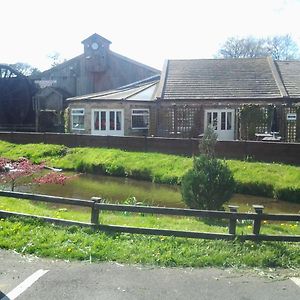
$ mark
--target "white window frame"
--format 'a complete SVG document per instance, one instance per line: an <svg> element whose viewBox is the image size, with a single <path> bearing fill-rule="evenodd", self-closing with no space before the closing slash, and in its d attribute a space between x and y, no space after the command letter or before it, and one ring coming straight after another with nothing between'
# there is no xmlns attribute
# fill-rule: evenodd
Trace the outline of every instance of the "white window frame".
<svg viewBox="0 0 300 300"><path fill-rule="evenodd" d="M72 109L71 110L71 120L72 130L85 130L84 121L85 117L85 109L83 108L74 108ZM83 116L83 128L78 128L74 127L74 119L73 121L74 116ZM82 112L79 112L80 111Z"/></svg>
<svg viewBox="0 0 300 300"><path fill-rule="evenodd" d="M209 125L211 125L216 133L218 134L218 140L234 140L235 132L235 110L233 109L221 108L217 108L215 109L206 109L205 111L204 120L205 128ZM224 122L225 127L223 129L222 126L222 113L225 113L225 124ZM228 130L228 115L230 113L230 127ZM209 112L210 114L210 121L209 118Z"/></svg>
<svg viewBox="0 0 300 300"><path fill-rule="evenodd" d="M147 108L144 109L140 108L138 109L132 109L131 112L131 128L134 130L142 130L149 129L150 117L150 110ZM133 117L136 116L147 116L148 118L148 126L146 127L133 127ZM147 111L147 114L138 113L138 112L142 112L140 111Z"/></svg>
<svg viewBox="0 0 300 300"><path fill-rule="evenodd" d="M124 136L124 109L92 109L91 124L91 134L96 135L100 135L104 136L108 135L115 136ZM120 112L121 114L121 121L120 123L121 129L119 130L116 129L116 123L117 119L115 118L115 122L114 124L115 129L111 130L110 129L109 125L110 119L110 112L114 112L116 117L116 113ZM101 120L100 115L103 111L104 112L106 117L105 116L106 122L105 129L101 131ZM95 129L94 124L95 126L95 112L100 114L99 115L99 129Z"/></svg>

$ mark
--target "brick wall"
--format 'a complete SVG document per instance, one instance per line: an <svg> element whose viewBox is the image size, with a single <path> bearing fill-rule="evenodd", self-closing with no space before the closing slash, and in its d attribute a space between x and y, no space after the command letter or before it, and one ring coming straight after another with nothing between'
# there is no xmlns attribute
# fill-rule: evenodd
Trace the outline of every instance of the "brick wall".
<svg viewBox="0 0 300 300"><path fill-rule="evenodd" d="M113 101L86 101L83 103L77 103L76 101L69 103L70 113L70 121L71 119L71 109L85 109L84 122L84 130L71 129L71 132L81 134L91 134L92 116L92 110L123 110L124 126L124 136L141 136L145 135L144 130L132 129L131 124L132 109L149 109L150 113L150 117L154 118L152 117L156 114L152 111L155 109L153 103L144 103L140 101L137 104L133 101L120 101L117 100ZM156 122L152 119L152 123Z"/></svg>
<svg viewBox="0 0 300 300"><path fill-rule="evenodd" d="M30 143L38 143L61 144L70 147L80 146L117 148L125 150L134 151L156 152L191 156L199 153L199 139L162 138L158 137L123 137L101 136L73 134L53 133L38 133L4 132L0 132L0 140L23 144ZM216 150L217 156L223 158L234 158L239 159L252 158L256 160L268 162L280 162L300 165L300 143L280 143L268 142L246 141L223 141L217 143Z"/></svg>

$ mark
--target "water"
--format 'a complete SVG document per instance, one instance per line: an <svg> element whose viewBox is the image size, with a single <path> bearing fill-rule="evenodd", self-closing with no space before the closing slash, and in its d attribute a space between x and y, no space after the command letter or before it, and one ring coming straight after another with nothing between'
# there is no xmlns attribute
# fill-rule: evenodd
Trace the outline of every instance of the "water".
<svg viewBox="0 0 300 300"><path fill-rule="evenodd" d="M131 179L87 174L81 174L68 180L65 185L46 184L40 185L34 185L23 187L19 189L23 191L65 197L69 197L85 199L89 199L94 196L100 197L105 199L111 203L123 203L128 198L134 196L137 201L148 205L172 207L176 207L181 208L186 206L182 200L179 187L135 180ZM252 204L259 204L265 206L265 212L274 213L300 213L300 204L295 204L268 198L245 195L235 194L227 204L236 205L240 206L239 211L243 212L252 211Z"/></svg>

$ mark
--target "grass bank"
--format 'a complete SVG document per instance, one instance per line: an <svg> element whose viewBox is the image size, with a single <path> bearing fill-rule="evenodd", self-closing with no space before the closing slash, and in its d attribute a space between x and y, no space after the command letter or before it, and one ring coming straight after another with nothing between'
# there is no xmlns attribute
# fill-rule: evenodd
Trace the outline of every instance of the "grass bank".
<svg viewBox="0 0 300 300"><path fill-rule="evenodd" d="M67 170L73 170L83 172L104 174L116 176L124 176L151 181L159 183L176 184L180 184L182 177L187 170L192 167L192 158L155 153L129 152L115 149L95 148L69 148L60 145L38 144L33 144L19 145L6 142L0 140L0 156L15 159L21 156L26 157L35 162L46 161L49 165ZM227 160L227 164L233 172L236 183L236 192L246 194L276 198L287 201L300 203L300 167L274 163L268 163L250 162L234 160Z"/></svg>
<svg viewBox="0 0 300 300"><path fill-rule="evenodd" d="M298 243L263 242L215 241L141 235L127 234L109 234L75 226L67 227L54 226L30 219L23 219L9 218L0 220L0 248L7 249L12 249L18 252L53 258L101 261L116 261L124 263L139 263L148 265L194 267L212 266L219 267L267 267L300 268L300 248ZM117 213L103 212L101 216L101 223L145 227L213 232L227 232L227 224L222 223L208 224L198 219L192 218L179 218L127 213ZM0 209L81 221L88 221L90 213L86 211L75 211L66 207L60 208L50 207L42 203L38 204L27 201L1 197L0 202ZM294 222L281 224L263 224L262 233L275 234L300 234L300 224ZM251 233L252 224L238 224L237 233Z"/></svg>

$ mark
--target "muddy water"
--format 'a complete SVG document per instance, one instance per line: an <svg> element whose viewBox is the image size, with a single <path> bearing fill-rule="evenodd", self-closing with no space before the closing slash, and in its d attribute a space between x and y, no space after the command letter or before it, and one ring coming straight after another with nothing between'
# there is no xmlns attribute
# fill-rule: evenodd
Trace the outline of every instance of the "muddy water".
<svg viewBox="0 0 300 300"><path fill-rule="evenodd" d="M179 187L152 183L148 182L129 179L96 175L81 174L71 179L64 185L46 184L38 186L38 185L22 188L23 191L67 197L72 197L76 198L89 199L94 196L100 197L105 199L111 203L123 203L127 199L134 196L137 201L148 205L172 207L185 207L182 200ZM300 205L272 199L247 195L235 194L227 204L240 205L239 211L252 211L252 204L260 204L265 206L265 212L280 213L300 213Z"/></svg>

